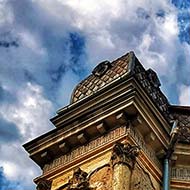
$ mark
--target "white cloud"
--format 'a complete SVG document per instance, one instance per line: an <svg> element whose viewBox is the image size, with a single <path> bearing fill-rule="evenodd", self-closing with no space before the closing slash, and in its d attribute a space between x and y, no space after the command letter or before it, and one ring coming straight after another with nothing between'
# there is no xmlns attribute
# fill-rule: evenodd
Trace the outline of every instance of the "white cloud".
<svg viewBox="0 0 190 190"><path fill-rule="evenodd" d="M88 1L84 0L80 1L70 0L59 0L55 1L47 0L39 0L37 3L62 23L70 24L71 26L80 30L84 33L87 40L86 43L86 50L89 57L89 63L94 65L100 61L108 58L113 59L133 49L142 62L147 67L152 67L163 75L167 73L168 68L174 57L176 57L176 44L180 46L178 39L177 11L167 0L161 1L156 1L146 0L138 2L138 4L131 0L127 1L126 0L112 1L111 3L107 0L101 1L101 3L96 0L92 0ZM147 16L147 19L138 17L137 12L140 7ZM164 18L158 17L157 14L160 10L164 12Z"/></svg>
<svg viewBox="0 0 190 190"><path fill-rule="evenodd" d="M10 24L12 23L14 19L14 14L13 16L12 9L8 6L7 5L7 0L3 0L1 1L0 2L0 26L5 24L8 25L6 24ZM6 6L6 10L5 8Z"/></svg>
<svg viewBox="0 0 190 190"><path fill-rule="evenodd" d="M4 171L4 174L7 180L17 182L19 182L21 186L22 187L18 190L34 189L35 187L36 186L32 183L32 179L33 179L39 175L40 175L40 170L32 161L28 159L28 155L24 150L19 143L10 144L8 143L6 144L2 144L0 147L0 153L1 155L0 160L0 164Z"/></svg>
<svg viewBox="0 0 190 190"><path fill-rule="evenodd" d="M46 55L47 52L45 50L41 45L40 43L40 39L35 36L28 31L24 30L26 31L22 31L18 33L18 35L21 40L21 41L25 47L29 48L31 50L29 51L33 51L36 54L41 54L42 56Z"/></svg>
<svg viewBox="0 0 190 190"><path fill-rule="evenodd" d="M59 0L58 3L64 9L70 9L70 21L74 27L77 27L85 33L87 38L87 50L89 57L89 62L95 64L103 59L109 58L113 59L130 50L135 50L138 56L147 67L152 67L163 75L166 74L168 67L176 54L176 50L172 44L178 44L177 10L166 1L148 1L150 0L141 1L137 4L132 1L113 1L113 4L108 1L101 1L101 3L95 0L87 1L63 1ZM149 18L148 19L138 18L136 13L139 8L142 8ZM165 13L165 18L160 20L156 15L159 10L163 10ZM59 17L65 18L63 13L59 13ZM50 8L47 2L46 7ZM52 7L52 12L55 12Z"/></svg>
<svg viewBox="0 0 190 190"><path fill-rule="evenodd" d="M23 186L23 190L31 188L32 179L40 174L39 170L31 160L30 161L27 154L21 146L28 141L52 129L52 127L49 120L51 116L53 106L51 102L44 97L43 93L43 89L39 85L33 84L28 82L23 88L19 88L18 92L14 95L18 98L18 102L11 104L4 104L0 106L0 112L4 119L15 124L18 128L21 134L21 139L12 143L2 144L0 146L0 154L1 156L0 161L0 165L3 166L5 175L8 180L20 181Z"/></svg>
<svg viewBox="0 0 190 190"><path fill-rule="evenodd" d="M190 105L190 86L185 85L181 85L179 89L179 101L180 105Z"/></svg>
<svg viewBox="0 0 190 190"><path fill-rule="evenodd" d="M35 137L41 134L50 129L51 129L49 119L52 112L53 104L43 96L43 92L41 87L37 85L32 84L28 82L23 88L19 89L19 90L16 95L19 101L14 104L6 104L2 105L0 110L1 114L4 118L10 122L14 123L19 129L21 133L23 140L26 141Z"/></svg>

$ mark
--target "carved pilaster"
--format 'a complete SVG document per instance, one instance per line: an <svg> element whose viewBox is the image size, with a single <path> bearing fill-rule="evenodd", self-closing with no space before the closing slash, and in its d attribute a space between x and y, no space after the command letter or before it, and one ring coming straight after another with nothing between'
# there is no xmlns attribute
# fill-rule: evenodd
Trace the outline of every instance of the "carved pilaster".
<svg viewBox="0 0 190 190"><path fill-rule="evenodd" d="M51 183L53 182L46 180L43 180L39 181L37 185L36 190L51 190Z"/></svg>
<svg viewBox="0 0 190 190"><path fill-rule="evenodd" d="M133 146L128 143L122 144L123 143L118 143L114 146L113 151L111 158L111 164L113 168L113 190L130 190L130 183L132 170L134 167L134 163L135 165L136 158L139 152L139 148L137 146Z"/></svg>

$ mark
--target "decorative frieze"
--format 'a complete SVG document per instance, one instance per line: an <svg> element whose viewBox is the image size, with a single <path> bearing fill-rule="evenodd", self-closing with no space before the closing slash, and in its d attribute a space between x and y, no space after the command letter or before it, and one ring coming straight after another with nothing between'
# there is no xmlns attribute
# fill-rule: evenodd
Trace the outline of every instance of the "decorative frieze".
<svg viewBox="0 0 190 190"><path fill-rule="evenodd" d="M138 146L132 145L127 142L122 143L118 142L113 146L112 153L110 156L110 161L103 165L98 167L87 173L87 170L83 166L83 170L76 168L71 176L63 183L56 184L52 189L61 190L147 190L151 190L160 189L160 185L155 186L155 182L152 178L150 174L146 171L137 163L135 164L136 157L138 156L139 148Z"/></svg>
<svg viewBox="0 0 190 190"><path fill-rule="evenodd" d="M128 143L123 143L117 142L114 146L112 150L112 154L109 162L102 166L98 167L93 171L88 174L88 173L78 168L74 169L72 177L68 180L68 182L57 188L59 189L56 190L93 190L97 189L102 190L129 190L130 186L130 182L132 171L136 158L138 154L139 150L137 146L133 146Z"/></svg>
<svg viewBox="0 0 190 190"><path fill-rule="evenodd" d="M175 167L171 169L171 178L174 179L188 181L186 180L190 181L190 168L185 168Z"/></svg>
<svg viewBox="0 0 190 190"><path fill-rule="evenodd" d="M135 140L138 145L149 158L160 168L161 168L161 165L156 156L154 151L147 148L146 144L140 134L132 127L130 129L125 126L121 126L121 127L115 129L111 131L107 134L96 139L90 142L85 145L81 146L78 148L65 155L62 156L54 160L50 164L46 164L43 169L44 174L54 169L67 164L74 161L79 158L107 144L118 139L119 138L126 136L128 134Z"/></svg>
<svg viewBox="0 0 190 190"><path fill-rule="evenodd" d="M145 142L143 138L135 129L131 127L130 130L129 134L135 141L142 150L150 159L151 160L161 169L162 167L156 156L155 152L147 147Z"/></svg>
<svg viewBox="0 0 190 190"><path fill-rule="evenodd" d="M65 165L69 163L70 162L72 162L80 157L81 157L91 152L100 147L105 145L126 135L127 134L127 130L126 126L122 126L118 128L115 128L117 129L111 131L107 134L96 139L90 142L85 145L81 146L78 148L65 155L62 156L54 160L53 161L52 163L48 164L45 165L43 169L44 174L48 172L53 169L57 168L57 167Z"/></svg>

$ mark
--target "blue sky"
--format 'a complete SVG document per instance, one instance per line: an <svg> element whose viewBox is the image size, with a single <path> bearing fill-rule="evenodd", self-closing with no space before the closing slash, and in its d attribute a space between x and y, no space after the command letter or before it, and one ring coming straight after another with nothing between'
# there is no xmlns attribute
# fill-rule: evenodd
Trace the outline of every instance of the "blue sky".
<svg viewBox="0 0 190 190"><path fill-rule="evenodd" d="M143 0L136 2L132 0L103 0L100 2L95 0L0 0L0 122L0 190L31 190L35 188L32 179L40 174L40 169L29 159L27 154L23 149L21 145L45 132L54 128L49 120L54 115L57 109L69 104L71 92L76 84L91 72L92 68L101 61L106 60L113 60L129 51L133 50L145 68L152 68L157 72L162 83L162 89L172 104L190 105L190 63L189 59L190 55L190 0L156 0Z"/></svg>

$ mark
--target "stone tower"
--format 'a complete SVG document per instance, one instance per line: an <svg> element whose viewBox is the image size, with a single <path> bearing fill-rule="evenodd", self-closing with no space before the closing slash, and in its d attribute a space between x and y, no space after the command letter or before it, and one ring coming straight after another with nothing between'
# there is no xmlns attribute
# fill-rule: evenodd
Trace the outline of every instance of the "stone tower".
<svg viewBox="0 0 190 190"><path fill-rule="evenodd" d="M47 133L25 144L24 147L33 161L42 168L42 175L38 177L34 180L37 185L37 190L157 190L166 189L179 190L190 189L190 107L186 107L170 105L167 99L160 89L160 83L156 73L151 69L145 70L132 51L112 62L106 61L102 62L97 65L89 76L77 85L72 94L71 103L67 106L57 111L57 115L50 120L56 128Z"/></svg>

